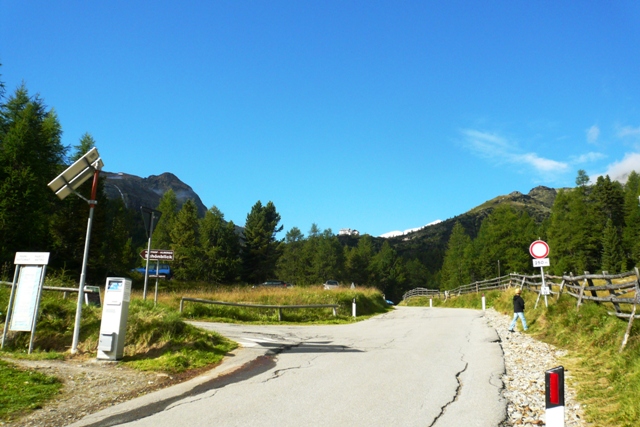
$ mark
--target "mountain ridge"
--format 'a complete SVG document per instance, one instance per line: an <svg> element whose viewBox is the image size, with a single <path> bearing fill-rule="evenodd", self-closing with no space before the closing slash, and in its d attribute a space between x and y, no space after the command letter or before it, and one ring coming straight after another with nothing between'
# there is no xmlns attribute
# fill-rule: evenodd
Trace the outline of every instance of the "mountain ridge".
<svg viewBox="0 0 640 427"><path fill-rule="evenodd" d="M104 190L107 197L112 200L121 199L127 208L135 210L139 210L141 206L157 209L161 198L170 188L175 193L179 208L189 199L195 203L200 217L203 217L207 209L199 197L190 186L183 182L174 174L169 172L165 172L159 175L151 175L146 178L120 172L116 173L103 171L100 175L105 178L104 183Z"/></svg>

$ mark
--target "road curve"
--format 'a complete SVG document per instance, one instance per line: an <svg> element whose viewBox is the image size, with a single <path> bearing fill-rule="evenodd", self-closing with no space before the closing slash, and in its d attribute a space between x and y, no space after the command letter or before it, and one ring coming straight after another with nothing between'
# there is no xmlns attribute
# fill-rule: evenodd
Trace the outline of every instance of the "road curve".
<svg viewBox="0 0 640 427"><path fill-rule="evenodd" d="M262 326L195 322L197 326L216 331L243 344L242 355L252 354L253 361L226 378L202 383L195 390L163 400L162 394L145 403L129 402L131 410L121 411L117 417L107 412L79 425L149 427L188 425L192 427L257 425L265 427L333 425L348 426L481 426L494 427L500 425L506 415L506 402L501 393L503 386L500 378L504 371L504 360L497 333L488 325L481 311L460 309L398 307L391 312L357 323L346 325L293 326Z"/></svg>

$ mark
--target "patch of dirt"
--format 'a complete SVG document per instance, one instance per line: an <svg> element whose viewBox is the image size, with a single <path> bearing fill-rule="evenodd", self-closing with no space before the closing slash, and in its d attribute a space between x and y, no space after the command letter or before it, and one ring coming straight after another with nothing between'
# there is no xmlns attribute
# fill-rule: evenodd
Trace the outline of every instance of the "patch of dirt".
<svg viewBox="0 0 640 427"><path fill-rule="evenodd" d="M59 395L43 405L43 407L11 421L0 422L0 426L13 427L40 427L65 426L73 423L92 413L162 388L188 380L211 368L211 366L174 375L136 371L117 362L102 361L75 357L65 360L27 360L6 358L2 359L19 367L59 378L64 383Z"/></svg>

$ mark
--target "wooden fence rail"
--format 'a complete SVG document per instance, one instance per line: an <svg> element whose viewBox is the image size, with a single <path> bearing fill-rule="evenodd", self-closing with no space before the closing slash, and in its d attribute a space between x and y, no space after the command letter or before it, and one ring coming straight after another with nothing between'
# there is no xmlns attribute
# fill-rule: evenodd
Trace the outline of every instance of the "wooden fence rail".
<svg viewBox="0 0 640 427"><path fill-rule="evenodd" d="M555 295L557 299L564 293L577 299L576 309L577 311L585 300L592 301L598 304L607 303L613 306L614 310L607 313L629 321L620 351L625 348L634 318L640 318L640 314L636 314L636 306L640 304L640 273L636 267L633 271L616 274L609 274L605 271L601 274L592 274L588 272L576 277L572 274L559 276L545 274L545 283L548 287L551 295ZM403 300L408 300L415 297L426 296L432 298L445 299L449 297L489 290L506 290L512 287L526 288L541 295L542 281L542 275L523 275L515 273L505 276L472 283L450 290L444 291L421 288L410 290L403 295ZM603 284L595 284L594 279L605 283ZM622 303L630 307L623 308Z"/></svg>

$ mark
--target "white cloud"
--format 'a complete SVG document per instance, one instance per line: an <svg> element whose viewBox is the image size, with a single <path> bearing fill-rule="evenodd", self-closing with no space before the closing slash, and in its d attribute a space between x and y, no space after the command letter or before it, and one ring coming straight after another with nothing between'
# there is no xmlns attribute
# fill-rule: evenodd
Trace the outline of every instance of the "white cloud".
<svg viewBox="0 0 640 427"><path fill-rule="evenodd" d="M467 145L472 149L484 157L489 158L499 163L525 164L531 166L539 172L564 172L569 168L569 164L545 158L539 156L535 153L518 154L518 147L514 144L510 143L507 139L495 134L469 129L461 131L466 137Z"/></svg>
<svg viewBox="0 0 640 427"><path fill-rule="evenodd" d="M598 126L594 125L587 130L587 141L592 144L596 143L598 139L600 134L600 130Z"/></svg>
<svg viewBox="0 0 640 427"><path fill-rule="evenodd" d="M520 163L524 163L534 167L537 170L541 172L562 172L568 169L569 165L565 163L539 157L536 153L528 153L523 155L512 155L513 160Z"/></svg>
<svg viewBox="0 0 640 427"><path fill-rule="evenodd" d="M640 127L636 128L634 128L630 126L625 126L618 131L618 135L620 138L631 137L640 137Z"/></svg>
<svg viewBox="0 0 640 427"><path fill-rule="evenodd" d="M571 158L571 162L575 164L580 164L592 162L606 157L606 155L602 153L592 152L588 152L590 153L583 154L579 156Z"/></svg>
<svg viewBox="0 0 640 427"><path fill-rule="evenodd" d="M627 153L621 161L610 164L607 170L603 175L608 175L612 180L616 180L623 183L625 183L630 172L635 170L636 172L640 173L640 153ZM595 183L597 177L592 179Z"/></svg>
<svg viewBox="0 0 640 427"><path fill-rule="evenodd" d="M507 140L495 134L483 132L475 130L463 130L462 132L467 138L467 142L471 147L473 149L477 151L481 154L490 157L496 157L505 152L510 150L511 148Z"/></svg>

